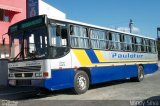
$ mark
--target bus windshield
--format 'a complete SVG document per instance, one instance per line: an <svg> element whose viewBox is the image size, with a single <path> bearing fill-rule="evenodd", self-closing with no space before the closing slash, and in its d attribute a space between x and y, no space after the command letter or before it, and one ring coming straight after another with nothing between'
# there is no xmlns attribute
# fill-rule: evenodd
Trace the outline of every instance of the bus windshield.
<svg viewBox="0 0 160 106"><path fill-rule="evenodd" d="M22 24L24 23L19 23L13 26L9 28L12 29L12 33L10 33L10 43L11 47L10 49L11 61L27 60L40 59L48 59L46 58L52 59L59 58L64 56L69 52L68 39L67 28L67 24L65 23L59 23L53 22L55 23L49 23L46 25L28 27L24 29L19 29L21 28L20 26L18 31L17 28L15 31L14 26L17 26Z"/></svg>
<svg viewBox="0 0 160 106"><path fill-rule="evenodd" d="M11 58L15 60L31 59L38 58L42 58L46 57L48 53L47 52L48 43L47 28L45 27L40 27L38 28L34 28L19 32L20 33L12 34L11 37Z"/></svg>

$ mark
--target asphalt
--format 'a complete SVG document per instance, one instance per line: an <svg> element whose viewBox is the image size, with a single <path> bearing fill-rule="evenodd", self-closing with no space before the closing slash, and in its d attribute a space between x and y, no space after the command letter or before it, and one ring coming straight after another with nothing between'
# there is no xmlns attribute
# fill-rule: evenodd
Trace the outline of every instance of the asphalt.
<svg viewBox="0 0 160 106"><path fill-rule="evenodd" d="M71 106L69 105L76 106L89 106L93 105L98 106L96 105L105 106L156 106L160 106L160 71L156 71L158 72L148 75L146 75L144 80L141 82L133 82L128 79L124 80L115 81L104 83L94 85L90 86L90 89L84 94L79 95L75 95L70 89L56 91L52 92L48 92L44 94L39 95L39 89L30 87L8 87L1 89L0 90L0 98L2 101L2 105L4 100L7 100L10 104L10 101L14 101L15 105L16 103L18 104L14 106L32 106L30 105L37 106L52 106L53 104L56 106ZM1 102L0 105L1 106Z"/></svg>

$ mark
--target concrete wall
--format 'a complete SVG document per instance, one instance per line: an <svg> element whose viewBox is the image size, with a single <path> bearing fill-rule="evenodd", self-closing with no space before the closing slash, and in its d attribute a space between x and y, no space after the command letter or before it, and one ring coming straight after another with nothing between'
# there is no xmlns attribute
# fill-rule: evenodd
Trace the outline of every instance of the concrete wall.
<svg viewBox="0 0 160 106"><path fill-rule="evenodd" d="M4 59L0 59L0 86L7 86L8 74L8 60Z"/></svg>

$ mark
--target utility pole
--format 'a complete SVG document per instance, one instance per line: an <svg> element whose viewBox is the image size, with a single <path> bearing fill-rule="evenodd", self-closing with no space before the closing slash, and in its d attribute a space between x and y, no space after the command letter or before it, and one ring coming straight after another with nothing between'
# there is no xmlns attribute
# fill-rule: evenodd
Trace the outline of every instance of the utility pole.
<svg viewBox="0 0 160 106"><path fill-rule="evenodd" d="M130 33L132 33L132 28L133 22L131 18L129 24Z"/></svg>

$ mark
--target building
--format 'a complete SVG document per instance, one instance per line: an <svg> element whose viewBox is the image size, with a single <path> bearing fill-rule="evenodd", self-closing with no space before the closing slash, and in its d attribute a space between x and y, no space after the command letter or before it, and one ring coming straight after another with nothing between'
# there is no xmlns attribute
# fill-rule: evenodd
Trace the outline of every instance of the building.
<svg viewBox="0 0 160 106"><path fill-rule="evenodd" d="M26 0L0 0L0 27L1 25L0 30L0 58L10 57L9 56L9 38L7 33L8 31L8 27L16 22L17 22L21 20L26 18ZM6 44L4 45L3 46L3 41Z"/></svg>
<svg viewBox="0 0 160 106"><path fill-rule="evenodd" d="M39 0L39 15L46 14L49 18L60 19L65 19L66 18L66 14L52 6L48 4L41 0Z"/></svg>
<svg viewBox="0 0 160 106"><path fill-rule="evenodd" d="M33 16L46 14L49 18L59 19L63 19L66 18L66 14L62 12L54 7L46 3L42 0L27 0L27 17L32 17Z"/></svg>

